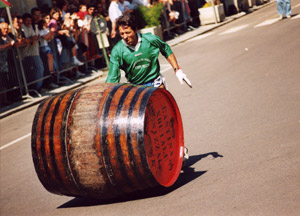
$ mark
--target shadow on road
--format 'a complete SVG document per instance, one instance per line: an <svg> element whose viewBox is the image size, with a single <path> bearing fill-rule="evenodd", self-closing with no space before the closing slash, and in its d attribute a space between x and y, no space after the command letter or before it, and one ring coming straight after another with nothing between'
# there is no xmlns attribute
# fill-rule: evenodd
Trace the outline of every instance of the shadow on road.
<svg viewBox="0 0 300 216"><path fill-rule="evenodd" d="M170 187L166 188L161 186L156 187L130 194L127 194L126 197L115 198L107 200L99 200L84 198L75 198L69 201L58 207L59 208L64 208L83 207L101 205L111 204L116 203L125 202L133 200L143 199L161 196L163 196L179 188L201 176L208 171L195 171L193 167L190 167L202 159L210 155L215 158L224 157L216 152L205 153L207 154L196 155L190 156L189 160L187 161L178 178L174 185Z"/></svg>
<svg viewBox="0 0 300 216"><path fill-rule="evenodd" d="M209 153L198 155L196 155L190 156L183 169L184 171L186 167L187 168L190 167L202 159L211 155L214 158L223 157L223 155L218 154L220 153L214 152L209 152Z"/></svg>

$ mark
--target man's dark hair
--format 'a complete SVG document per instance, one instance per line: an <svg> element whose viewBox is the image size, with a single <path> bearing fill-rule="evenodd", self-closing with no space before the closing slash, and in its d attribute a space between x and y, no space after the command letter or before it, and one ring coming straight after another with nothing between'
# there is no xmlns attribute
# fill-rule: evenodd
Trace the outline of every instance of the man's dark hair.
<svg viewBox="0 0 300 216"><path fill-rule="evenodd" d="M35 7L31 9L31 13L32 15L36 12L41 10L40 9L36 7Z"/></svg>
<svg viewBox="0 0 300 216"><path fill-rule="evenodd" d="M31 14L27 13L24 13L22 17L25 22L25 19L29 18L32 19L32 18Z"/></svg>
<svg viewBox="0 0 300 216"><path fill-rule="evenodd" d="M124 15L119 18L118 18L117 22L117 26L128 26L132 28L134 30L138 29L137 28L136 20L135 19L134 15L130 14L126 14Z"/></svg>
<svg viewBox="0 0 300 216"><path fill-rule="evenodd" d="M64 6L68 5L70 3L68 1L64 0L60 1L57 1L57 5L59 9L60 8L62 10Z"/></svg>

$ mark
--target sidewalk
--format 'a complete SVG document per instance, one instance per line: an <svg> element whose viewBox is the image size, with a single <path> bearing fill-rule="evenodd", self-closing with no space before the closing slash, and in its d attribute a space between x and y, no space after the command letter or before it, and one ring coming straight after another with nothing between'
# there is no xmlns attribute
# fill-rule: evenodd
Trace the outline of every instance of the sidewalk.
<svg viewBox="0 0 300 216"><path fill-rule="evenodd" d="M100 79L104 84L107 74L107 68L103 68L101 72L92 74L82 78L76 80L74 84L62 86L58 88L52 90L41 95L41 97L34 97L21 101L15 103L6 107L0 109L0 119L8 116L12 114L20 111L37 104L49 96L65 92L75 88L77 88L96 79ZM215 24L201 26L191 31L186 32L173 39L166 41L171 47L190 39L210 31L246 15L248 13L242 12L225 18L223 22ZM274 2L272 1L263 4L258 6L254 6L249 12L253 12L263 7Z"/></svg>

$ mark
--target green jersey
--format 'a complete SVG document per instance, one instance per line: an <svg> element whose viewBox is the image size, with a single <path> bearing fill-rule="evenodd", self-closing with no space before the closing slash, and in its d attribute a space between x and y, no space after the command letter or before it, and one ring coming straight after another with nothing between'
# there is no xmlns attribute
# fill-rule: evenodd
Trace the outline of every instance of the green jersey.
<svg viewBox="0 0 300 216"><path fill-rule="evenodd" d="M131 48L125 45L122 40L117 43L111 52L108 77L105 82L114 83L120 82L121 75L120 74L120 69L125 70L125 75L127 79L130 83L137 84L141 84L146 83L152 81L159 76L160 72L160 67L158 59L159 53L160 51L164 57L168 57L173 53L169 45L163 41L157 36L153 35L150 32L145 34L141 34L141 41L140 45L137 50Z"/></svg>

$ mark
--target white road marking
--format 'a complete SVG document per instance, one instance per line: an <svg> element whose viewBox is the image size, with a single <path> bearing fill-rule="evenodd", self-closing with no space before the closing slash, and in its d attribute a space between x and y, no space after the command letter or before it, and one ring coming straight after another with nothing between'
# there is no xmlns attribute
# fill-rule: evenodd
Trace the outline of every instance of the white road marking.
<svg viewBox="0 0 300 216"><path fill-rule="evenodd" d="M235 27L232 28L219 34L219 35L223 35L233 33L241 30L249 26L248 25L248 24L244 25L243 25Z"/></svg>
<svg viewBox="0 0 300 216"><path fill-rule="evenodd" d="M293 9L300 6L300 4L298 4L294 6L291 8Z"/></svg>
<svg viewBox="0 0 300 216"><path fill-rule="evenodd" d="M8 147L13 145L22 140L27 138L27 137L31 136L31 133L27 134L9 143L1 147L0 146L0 150L2 150Z"/></svg>
<svg viewBox="0 0 300 216"><path fill-rule="evenodd" d="M280 20L277 18L273 18L275 19L270 19L263 22L254 26L254 28L260 27L273 24L274 23Z"/></svg>
<svg viewBox="0 0 300 216"><path fill-rule="evenodd" d="M211 32L204 34L191 39L188 41L194 41L202 39L212 35L213 33L214 35L214 32Z"/></svg>

